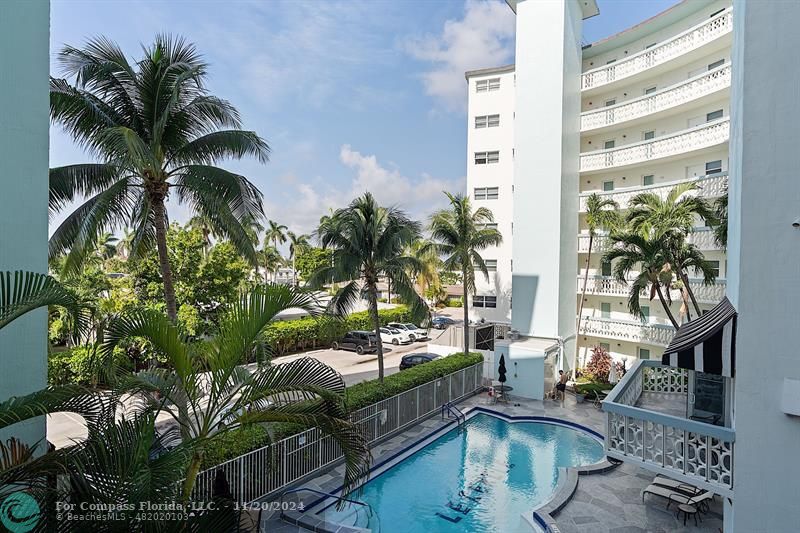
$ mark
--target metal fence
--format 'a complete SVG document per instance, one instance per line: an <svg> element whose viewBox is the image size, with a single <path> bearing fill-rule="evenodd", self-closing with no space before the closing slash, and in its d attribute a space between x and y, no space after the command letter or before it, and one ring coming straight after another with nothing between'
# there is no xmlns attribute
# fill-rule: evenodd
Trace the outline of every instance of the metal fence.
<svg viewBox="0 0 800 533"><path fill-rule="evenodd" d="M233 493L234 499L240 503L249 503L279 491L305 477L323 470L342 458L341 451L336 441L316 428L312 428L198 473L193 495L195 499L206 500L212 497L214 480L220 468L224 473ZM482 387L483 363L479 363L440 378L353 412L350 416L351 421L360 426L362 433L370 444L387 437L436 412L446 403L460 400L473 394Z"/></svg>

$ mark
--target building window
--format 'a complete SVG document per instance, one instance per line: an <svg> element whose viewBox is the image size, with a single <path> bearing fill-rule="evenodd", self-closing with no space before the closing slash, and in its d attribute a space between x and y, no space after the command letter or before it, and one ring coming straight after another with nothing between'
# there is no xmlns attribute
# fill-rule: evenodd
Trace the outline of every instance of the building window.
<svg viewBox="0 0 800 533"><path fill-rule="evenodd" d="M640 306L641 315L641 319L643 324L647 324L649 323L650 315L650 310L649 306Z"/></svg>
<svg viewBox="0 0 800 533"><path fill-rule="evenodd" d="M646 95L651 94L656 92L657 88L656 86L652 86L654 87L647 88L644 90L644 94Z"/></svg>
<svg viewBox="0 0 800 533"><path fill-rule="evenodd" d="M499 114L493 115L475 116L475 128L478 129L489 127L499 127Z"/></svg>
<svg viewBox="0 0 800 533"><path fill-rule="evenodd" d="M604 149L613 149L615 146L615 140L609 140L604 142Z"/></svg>
<svg viewBox="0 0 800 533"><path fill-rule="evenodd" d="M489 200L498 199L499 195L499 187L485 187L481 188L474 188L474 195L476 200Z"/></svg>
<svg viewBox="0 0 800 533"><path fill-rule="evenodd" d="M642 185L645 186L649 186L654 184L654 175L644 175L642 178Z"/></svg>
<svg viewBox="0 0 800 533"><path fill-rule="evenodd" d="M707 113L706 117L706 121L708 122L719 119L723 117L723 110L720 109L710 113Z"/></svg>
<svg viewBox="0 0 800 533"><path fill-rule="evenodd" d="M705 164L705 169L706 175L716 174L722 172L722 160L718 160L714 161L710 161Z"/></svg>
<svg viewBox="0 0 800 533"><path fill-rule="evenodd" d="M486 259L484 262L488 272L496 272L497 270L497 260L493 259Z"/></svg>
<svg viewBox="0 0 800 533"><path fill-rule="evenodd" d="M605 102L605 106L612 106L616 104L616 99L610 99Z"/></svg>
<svg viewBox="0 0 800 533"><path fill-rule="evenodd" d="M500 78L493 78L485 80L480 80L476 81L476 92L484 92L498 90L500 87Z"/></svg>
<svg viewBox="0 0 800 533"><path fill-rule="evenodd" d="M487 122L488 120L488 127L499 127L500 123L500 116L499 114L495 114L493 115L488 115Z"/></svg>
<svg viewBox="0 0 800 533"><path fill-rule="evenodd" d="M487 116L476 116L475 119L475 126L474 126L476 129L485 128L487 127Z"/></svg>
<svg viewBox="0 0 800 533"><path fill-rule="evenodd" d="M714 62L708 65L708 70L712 70L716 68L725 64L725 59L721 59L719 60Z"/></svg>
<svg viewBox="0 0 800 533"><path fill-rule="evenodd" d="M720 261L716 260L708 260L707 262L711 268L712 271L715 277L719 277L720 275Z"/></svg>
<svg viewBox="0 0 800 533"><path fill-rule="evenodd" d="M477 165L499 163L499 151L489 151L487 152L475 152L475 164Z"/></svg>
<svg viewBox="0 0 800 533"><path fill-rule="evenodd" d="M653 130L649 131L647 131L643 133L643 139L646 140L651 140L655 138L655 131Z"/></svg>
<svg viewBox="0 0 800 533"><path fill-rule="evenodd" d="M639 359L645 359L645 360L650 358L650 350L648 349L639 347L638 350L638 355Z"/></svg>
<svg viewBox="0 0 800 533"><path fill-rule="evenodd" d="M496 308L497 305L496 300L496 296L473 296L473 307L480 308Z"/></svg>
<svg viewBox="0 0 800 533"><path fill-rule="evenodd" d="M601 275L606 277L610 277L612 274L612 263L609 261L602 261L601 264Z"/></svg>
<svg viewBox="0 0 800 533"><path fill-rule="evenodd" d="M500 86L500 78L493 78L488 80L488 90L491 91L499 90Z"/></svg>
<svg viewBox="0 0 800 533"><path fill-rule="evenodd" d="M603 318L607 319L611 318L611 303L604 302L602 303L601 304L601 318Z"/></svg>
<svg viewBox="0 0 800 533"><path fill-rule="evenodd" d="M498 229L498 224L496 223L485 223L483 224L478 225L479 230L480 229Z"/></svg>
<svg viewBox="0 0 800 533"><path fill-rule="evenodd" d="M603 184L603 191L613 191L614 189L614 182L615 181L612 180L608 181L604 181Z"/></svg>

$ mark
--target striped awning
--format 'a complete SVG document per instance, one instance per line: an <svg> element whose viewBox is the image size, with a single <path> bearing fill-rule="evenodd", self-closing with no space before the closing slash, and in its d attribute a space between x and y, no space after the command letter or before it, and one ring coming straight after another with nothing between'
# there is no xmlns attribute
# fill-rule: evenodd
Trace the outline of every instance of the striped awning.
<svg viewBox="0 0 800 533"><path fill-rule="evenodd" d="M693 370L730 377L734 377L735 367L735 343L737 312L728 299L724 298L719 304L698 318L681 326L666 349L662 358L663 365Z"/></svg>

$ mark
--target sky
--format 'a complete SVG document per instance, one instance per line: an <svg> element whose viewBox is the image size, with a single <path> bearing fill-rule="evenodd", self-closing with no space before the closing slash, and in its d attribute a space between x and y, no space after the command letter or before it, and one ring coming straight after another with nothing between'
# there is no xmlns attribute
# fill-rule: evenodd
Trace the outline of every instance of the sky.
<svg viewBox="0 0 800 533"><path fill-rule="evenodd" d="M232 102L240 110L246 127L265 138L273 151L268 164L247 160L225 162L219 166L245 175L262 190L266 217L286 225L296 233L312 233L320 217L369 189L383 205L398 205L420 221L447 203L442 191L464 192L466 171L466 86L464 71L514 62L514 15L503 0L261 0L195 1L179 0L51 0L51 74L61 77L56 54L65 45L82 46L89 38L102 35L118 42L130 57L141 57L141 43L149 44L157 33L179 34L195 44L209 64L208 90ZM584 22L584 42L593 42L631 26L675 4L677 0L598 0L601 14ZM50 166L87 162L88 157L57 127L51 127ZM185 222L192 215L185 207L169 202L170 219ZM51 233L66 215L66 211L51 219Z"/></svg>

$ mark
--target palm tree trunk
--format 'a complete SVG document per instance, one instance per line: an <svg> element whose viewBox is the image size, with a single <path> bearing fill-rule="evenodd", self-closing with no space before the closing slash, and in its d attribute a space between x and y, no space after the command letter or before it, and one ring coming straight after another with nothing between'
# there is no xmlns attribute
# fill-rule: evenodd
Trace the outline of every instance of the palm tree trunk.
<svg viewBox="0 0 800 533"><path fill-rule="evenodd" d="M378 313L377 290L376 283L368 280L369 307L369 311L377 341L377 352L379 379L379 383L383 383L384 377L384 368L383 349L380 334L380 326L381 328L380 318Z"/></svg>
<svg viewBox="0 0 800 533"><path fill-rule="evenodd" d="M694 294L689 285L688 277L683 269L679 269L679 273L691 301L695 309L698 318L702 313ZM688 310L688 304L687 307Z"/></svg>
<svg viewBox="0 0 800 533"><path fill-rule="evenodd" d="M159 261L159 265L163 281L165 298L167 310L167 315L171 322L177 323L177 308L171 270L169 263L166 239L166 218L165 207L162 199L157 199L152 201L157 248Z"/></svg>
<svg viewBox="0 0 800 533"><path fill-rule="evenodd" d="M590 233L589 243L583 283L577 319L576 330L576 338L572 370L572 374L573 380L577 378L576 373L577 369L579 349L577 340L577 336L580 335L580 328L582 317L582 313L588 281L589 267L593 243L593 234Z"/></svg>
<svg viewBox="0 0 800 533"><path fill-rule="evenodd" d="M203 457L201 451L196 451L193 455L189 465L183 487L183 498L184 502L188 502L191 496L202 462Z"/></svg>
<svg viewBox="0 0 800 533"><path fill-rule="evenodd" d="M462 273L463 287L463 293L462 302L464 322L463 326L464 338L464 343L463 345L465 354L469 353L469 316L468 299L467 276L466 268Z"/></svg>
<svg viewBox="0 0 800 533"><path fill-rule="evenodd" d="M677 329L679 328L679 325L671 311L667 302L666 301L662 292L660 284L655 284L656 291L660 301L673 326Z"/></svg>
<svg viewBox="0 0 800 533"><path fill-rule="evenodd" d="M269 265L267 261L265 261L264 268L265 268L264 277L265 284L269 283Z"/></svg>

